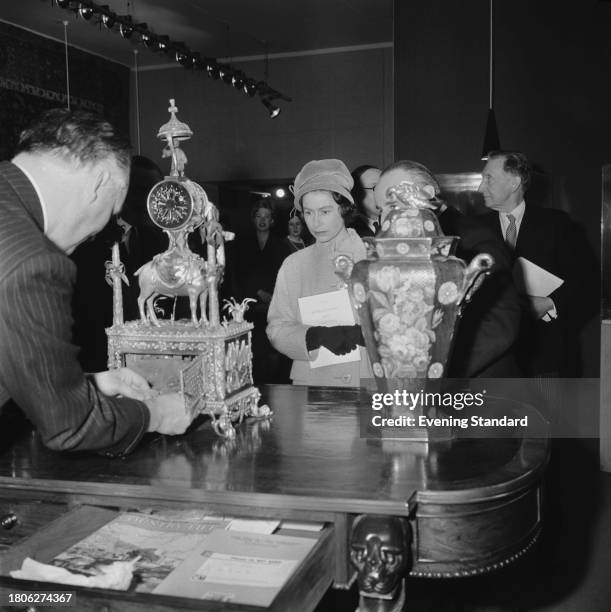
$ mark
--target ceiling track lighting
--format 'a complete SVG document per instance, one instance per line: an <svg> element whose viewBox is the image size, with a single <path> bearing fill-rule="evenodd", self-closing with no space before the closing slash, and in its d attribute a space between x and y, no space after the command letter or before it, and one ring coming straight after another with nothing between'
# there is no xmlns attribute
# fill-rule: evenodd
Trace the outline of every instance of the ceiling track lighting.
<svg viewBox="0 0 611 612"><path fill-rule="evenodd" d="M93 16L95 11L94 11L93 7L88 4L80 2L78 10L78 14L85 20L90 20Z"/></svg>
<svg viewBox="0 0 611 612"><path fill-rule="evenodd" d="M219 64L215 59L207 57L202 58L199 52L193 52L182 42L171 41L168 36L155 34L149 30L146 23L134 23L131 15L118 15L111 10L109 5L99 5L90 0L55 0L55 4L60 8L72 11L86 20L90 20L95 14L99 17L95 21L110 30L116 26L122 38L130 40L135 32L140 42L152 51L174 54L175 61L186 68L204 72L212 79L216 80L220 79L225 83L251 97L259 95L271 118L277 117L281 109L272 101L280 99L290 102L291 98L270 87L266 81L258 81L249 77L242 71L235 68L229 64Z"/></svg>
<svg viewBox="0 0 611 612"><path fill-rule="evenodd" d="M257 84L254 80L250 79L248 79L244 82L243 87L243 89L244 93L251 97L255 97L257 90Z"/></svg>
<svg viewBox="0 0 611 612"><path fill-rule="evenodd" d="M206 62L201 58L201 54L199 52L195 52L191 54L191 65L194 70L206 70Z"/></svg>
<svg viewBox="0 0 611 612"><path fill-rule="evenodd" d="M185 43L175 43L174 46L175 54L175 58L176 62L183 66L187 68L193 68L192 56L184 44Z"/></svg>
<svg viewBox="0 0 611 612"><path fill-rule="evenodd" d="M116 14L111 11L109 5L103 5L99 7L99 12L101 16L100 20L104 26L108 29L112 29L116 22Z"/></svg>
<svg viewBox="0 0 611 612"><path fill-rule="evenodd" d="M285 95L270 87L266 82L260 81L257 85L257 90L260 96L266 98L270 100L275 100L280 99L291 103L292 99Z"/></svg>
<svg viewBox="0 0 611 612"><path fill-rule="evenodd" d="M189 57L185 52L181 51L176 51L175 56L175 61L182 65L186 67L188 64Z"/></svg>
<svg viewBox="0 0 611 612"><path fill-rule="evenodd" d="M206 70L207 74L211 79L215 80L219 79L220 75L219 72L219 68L216 62L214 61L208 61L206 65Z"/></svg>
<svg viewBox="0 0 611 612"><path fill-rule="evenodd" d="M141 35L141 40L144 45L148 48L158 48L157 42L155 38L151 33L147 32L146 32Z"/></svg>
<svg viewBox="0 0 611 612"><path fill-rule="evenodd" d="M151 32L147 28L147 23L138 24L137 29L140 35L140 39L142 43L146 47L150 49L156 50L158 48L158 44L157 37Z"/></svg>
<svg viewBox="0 0 611 612"><path fill-rule="evenodd" d="M219 75L221 80L227 84L231 84L233 77L234 73L233 69L229 66L222 63L219 67Z"/></svg>
<svg viewBox="0 0 611 612"><path fill-rule="evenodd" d="M243 88L244 82L244 73L240 71L237 71L232 77L232 83L233 87L239 90Z"/></svg>
<svg viewBox="0 0 611 612"><path fill-rule="evenodd" d="M110 13L111 14L103 14L101 19L104 26L109 30L113 28L116 22L116 17L114 14Z"/></svg>
<svg viewBox="0 0 611 612"><path fill-rule="evenodd" d="M134 32L134 26L130 16L124 16L126 17L117 18L121 20L120 21L119 31L122 38L129 40Z"/></svg>
<svg viewBox="0 0 611 612"><path fill-rule="evenodd" d="M167 36L158 36L157 39L157 50L161 52L164 52L168 50L169 46L169 37Z"/></svg>
<svg viewBox="0 0 611 612"><path fill-rule="evenodd" d="M276 118L280 114L281 110L278 106L274 104L267 98L261 98L261 101L268 111L270 118Z"/></svg>

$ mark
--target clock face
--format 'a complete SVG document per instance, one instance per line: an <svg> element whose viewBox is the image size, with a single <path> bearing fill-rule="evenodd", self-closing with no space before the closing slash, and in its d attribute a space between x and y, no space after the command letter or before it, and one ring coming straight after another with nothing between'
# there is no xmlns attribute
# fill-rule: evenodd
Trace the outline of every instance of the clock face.
<svg viewBox="0 0 611 612"><path fill-rule="evenodd" d="M191 217L193 210L193 200L187 188L178 181L170 180L164 180L153 187L148 195L147 204L148 213L154 223L163 229L170 230L175 230L180 229L188 223Z"/></svg>

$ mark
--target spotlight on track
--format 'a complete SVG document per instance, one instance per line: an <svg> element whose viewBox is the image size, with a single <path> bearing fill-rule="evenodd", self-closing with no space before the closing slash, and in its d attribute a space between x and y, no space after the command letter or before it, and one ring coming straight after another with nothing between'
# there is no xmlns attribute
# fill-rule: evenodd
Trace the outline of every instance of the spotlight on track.
<svg viewBox="0 0 611 612"><path fill-rule="evenodd" d="M269 100L263 97L261 101L268 111L270 118L276 118L280 114L281 110L278 106L274 104Z"/></svg>
<svg viewBox="0 0 611 612"><path fill-rule="evenodd" d="M89 20L93 17L94 13L94 9L90 6L86 4L82 3L79 6L78 12L81 17L85 20Z"/></svg>
<svg viewBox="0 0 611 612"><path fill-rule="evenodd" d="M191 67L192 63L191 56L185 48L183 42L175 46L175 60L181 65L185 67Z"/></svg>
<svg viewBox="0 0 611 612"><path fill-rule="evenodd" d="M164 36L162 35L157 37L157 50L161 52L165 52L168 50L169 42L169 38L168 36Z"/></svg>
<svg viewBox="0 0 611 612"><path fill-rule="evenodd" d="M244 93L251 97L254 97L256 93L257 89L257 83L252 79L248 79L244 82L243 87L243 89Z"/></svg>
<svg viewBox="0 0 611 612"><path fill-rule="evenodd" d="M191 56L191 63L192 67L196 70L204 70L206 69L206 65L204 61L202 60L201 55L199 52L194 52Z"/></svg>
<svg viewBox="0 0 611 612"><path fill-rule="evenodd" d="M219 75L222 81L228 84L232 83L233 74L233 70L229 67L224 65L219 65Z"/></svg>
<svg viewBox="0 0 611 612"><path fill-rule="evenodd" d="M112 29L116 22L116 15L113 13L104 13L102 16L102 22L104 26L108 29Z"/></svg>
<svg viewBox="0 0 611 612"><path fill-rule="evenodd" d="M234 88L239 90L243 88L244 82L244 73L240 71L238 71L233 75L232 80L232 84Z"/></svg>
<svg viewBox="0 0 611 612"><path fill-rule="evenodd" d="M148 48L152 48L153 49L157 48L157 41L154 35L150 32L146 30L141 33L141 40L144 45Z"/></svg>
<svg viewBox="0 0 611 612"><path fill-rule="evenodd" d="M206 71L208 75L210 78L215 80L219 78L219 68L216 62L214 61L208 61L206 64Z"/></svg>
<svg viewBox="0 0 611 612"><path fill-rule="evenodd" d="M129 40L133 34L134 28L131 22L131 17L127 16L121 23L119 28L120 34L124 39Z"/></svg>

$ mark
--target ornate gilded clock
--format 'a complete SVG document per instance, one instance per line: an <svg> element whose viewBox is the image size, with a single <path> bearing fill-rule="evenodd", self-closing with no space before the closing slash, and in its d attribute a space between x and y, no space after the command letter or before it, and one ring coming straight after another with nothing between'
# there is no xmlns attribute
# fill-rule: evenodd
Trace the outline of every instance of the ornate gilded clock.
<svg viewBox="0 0 611 612"><path fill-rule="evenodd" d="M154 223L162 229L174 231L183 228L190 220L192 216L194 208L193 198L187 186L180 181L172 179L165 179L154 186L149 193L147 201L147 207L149 215Z"/></svg>

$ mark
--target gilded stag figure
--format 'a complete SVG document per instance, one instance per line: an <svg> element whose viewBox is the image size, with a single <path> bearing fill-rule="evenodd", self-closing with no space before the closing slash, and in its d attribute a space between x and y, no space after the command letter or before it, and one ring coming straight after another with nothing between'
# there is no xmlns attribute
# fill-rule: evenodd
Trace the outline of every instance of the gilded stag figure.
<svg viewBox="0 0 611 612"><path fill-rule="evenodd" d="M194 325L219 325L217 289L222 277L225 260L222 228L218 220L218 211L214 205L206 199L201 215L196 222L199 226L199 234L207 249L207 260L191 252L187 245L185 232L174 232L166 231L170 238L170 245L168 249L143 266L135 273L139 278L140 293L138 299L140 317L142 322L159 326L160 322L154 310L154 301L157 296L189 296L191 320ZM199 319L197 315L198 301L201 312ZM209 307L210 316L206 315Z"/></svg>
<svg viewBox="0 0 611 612"><path fill-rule="evenodd" d="M168 251L154 257L152 261L146 263L135 273L139 278L140 293L138 299L138 304L141 320L145 322L149 321L158 327L160 323L154 308L154 300L158 295L173 296L188 296L191 314L191 320L194 325L207 324L206 305L208 294L208 285L207 264L205 260L197 255L190 252L180 253L173 251ZM197 318L197 304L199 298L201 318Z"/></svg>

